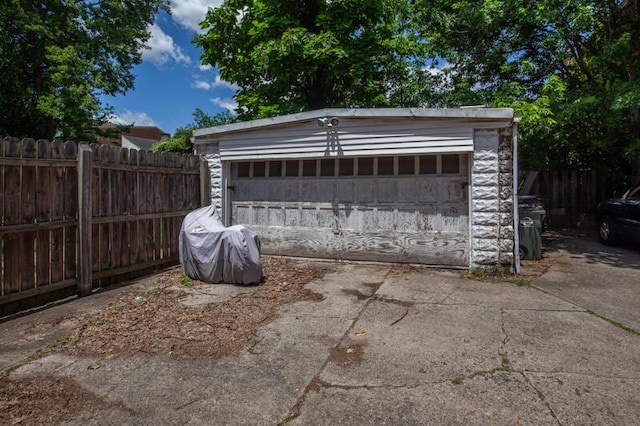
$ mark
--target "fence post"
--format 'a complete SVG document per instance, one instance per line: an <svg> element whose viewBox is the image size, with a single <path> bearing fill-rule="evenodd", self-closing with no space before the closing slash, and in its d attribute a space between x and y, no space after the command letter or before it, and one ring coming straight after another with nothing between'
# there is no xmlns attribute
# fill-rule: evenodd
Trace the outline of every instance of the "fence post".
<svg viewBox="0 0 640 426"><path fill-rule="evenodd" d="M201 206L204 207L211 205L211 196L209 186L209 167L208 162L204 156L200 156L200 186Z"/></svg>
<svg viewBox="0 0 640 426"><path fill-rule="evenodd" d="M86 296L90 294L92 290L92 222L92 202L91 198L92 192L92 180L93 152L89 146L85 144L79 145L78 166L78 236L79 240L78 245L78 292L80 297Z"/></svg>

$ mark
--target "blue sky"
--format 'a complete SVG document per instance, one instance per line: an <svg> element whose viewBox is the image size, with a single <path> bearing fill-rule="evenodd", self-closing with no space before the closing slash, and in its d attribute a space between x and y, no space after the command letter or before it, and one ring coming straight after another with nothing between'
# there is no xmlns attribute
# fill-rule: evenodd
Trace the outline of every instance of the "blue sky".
<svg viewBox="0 0 640 426"><path fill-rule="evenodd" d="M200 50L191 42L199 30L199 23L204 19L208 7L217 7L222 0L170 0L171 15L162 12L158 16L154 25L150 27L151 37L148 43L148 49L143 50L143 62L132 70L136 76L135 88L124 95L113 97L104 96L101 101L114 107L114 116L111 121L123 124L155 125L167 132L173 134L176 128L189 124L192 120L192 113L197 107L212 115L225 110L234 108L235 104L232 98L236 88L229 84L220 80L217 70L202 66L200 60Z"/></svg>

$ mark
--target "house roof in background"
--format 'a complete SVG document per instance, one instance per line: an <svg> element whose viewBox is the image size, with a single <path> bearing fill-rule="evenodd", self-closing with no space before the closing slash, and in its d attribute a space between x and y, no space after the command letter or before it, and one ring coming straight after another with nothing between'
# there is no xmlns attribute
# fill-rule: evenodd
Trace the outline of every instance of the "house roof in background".
<svg viewBox="0 0 640 426"><path fill-rule="evenodd" d="M128 135L150 139L160 140L165 137L169 137L171 135L156 126L132 126L128 132L122 132L122 135ZM102 129L100 130L114 129L119 127L123 127L123 125L112 123L106 123L98 128Z"/></svg>
<svg viewBox="0 0 640 426"><path fill-rule="evenodd" d="M150 150L154 144L158 142L158 139L146 138L139 137L128 135L122 135L122 147L131 148L142 150Z"/></svg>

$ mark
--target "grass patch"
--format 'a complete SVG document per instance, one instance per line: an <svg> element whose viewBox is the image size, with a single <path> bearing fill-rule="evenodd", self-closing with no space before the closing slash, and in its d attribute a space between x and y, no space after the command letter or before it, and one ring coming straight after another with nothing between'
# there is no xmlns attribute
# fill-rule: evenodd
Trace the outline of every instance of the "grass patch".
<svg viewBox="0 0 640 426"><path fill-rule="evenodd" d="M124 303L122 302L118 302L114 305L114 309L119 312L120 311L124 308Z"/></svg>
<svg viewBox="0 0 640 426"><path fill-rule="evenodd" d="M462 376L458 376L451 380L451 383L455 385L459 385L463 383L464 379L464 377Z"/></svg>
<svg viewBox="0 0 640 426"><path fill-rule="evenodd" d="M501 366L495 368L491 370L478 370L473 372L470 376L470 378L474 378L480 376L484 377L485 376L489 376L494 374L499 371L506 372L511 372L512 368L509 360L507 356L502 354L501 357ZM460 379L460 383L462 382L462 378L459 376L451 381L455 380ZM458 382L454 384L459 384Z"/></svg>
<svg viewBox="0 0 640 426"><path fill-rule="evenodd" d="M588 313L601 319L608 322L613 325L627 332L634 334L639 335L640 333L633 328L616 321L609 318L603 315L596 313L597 312L591 310L587 310Z"/></svg>
<svg viewBox="0 0 640 426"><path fill-rule="evenodd" d="M471 378L482 376L482 377L490 375L496 372L497 369L496 369L486 371L482 370L474 371L471 376Z"/></svg>
<svg viewBox="0 0 640 426"><path fill-rule="evenodd" d="M501 369L503 371L508 372L512 370L510 363L510 361L506 355L501 355L502 366Z"/></svg>
<svg viewBox="0 0 640 426"><path fill-rule="evenodd" d="M473 268L469 271L470 273L471 277L480 279L488 277L491 274L487 271L479 268Z"/></svg>
<svg viewBox="0 0 640 426"><path fill-rule="evenodd" d="M194 287L194 285L192 281L189 277L184 274L182 274L179 280L182 285L188 288L190 288Z"/></svg>
<svg viewBox="0 0 640 426"><path fill-rule="evenodd" d="M50 350L56 349L57 348L63 344L71 338L71 334L64 334L56 339L56 340L48 344L46 348Z"/></svg>
<svg viewBox="0 0 640 426"><path fill-rule="evenodd" d="M536 392L539 399L543 401L545 400L545 396L543 392L541 390L537 389L536 388Z"/></svg>
<svg viewBox="0 0 640 426"><path fill-rule="evenodd" d="M136 301L144 301L148 300L151 296L158 294L162 291L162 289L157 287L155 287L146 291L140 295L135 298Z"/></svg>
<svg viewBox="0 0 640 426"><path fill-rule="evenodd" d="M505 282L503 281L514 283L521 287L530 287L530 280L524 277L511 272L503 267L493 268L494 269L473 268L468 271L467 278L479 281L492 282Z"/></svg>

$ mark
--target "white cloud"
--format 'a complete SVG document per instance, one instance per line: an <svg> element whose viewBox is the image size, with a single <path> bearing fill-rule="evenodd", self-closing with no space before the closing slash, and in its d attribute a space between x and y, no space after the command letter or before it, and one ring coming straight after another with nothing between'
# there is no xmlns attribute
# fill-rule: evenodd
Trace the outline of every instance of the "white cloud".
<svg viewBox="0 0 640 426"><path fill-rule="evenodd" d="M108 121L115 124L126 125L130 125L134 124L137 126L159 126L149 115L144 112L135 112L130 110L126 110L120 114L115 114L110 116Z"/></svg>
<svg viewBox="0 0 640 426"><path fill-rule="evenodd" d="M224 98L216 97L211 99L210 100L210 101L218 106L219 106L233 112L238 106L238 105L233 99L229 98Z"/></svg>
<svg viewBox="0 0 640 426"><path fill-rule="evenodd" d="M194 86L196 89L207 90L211 89L212 86L211 83L204 81L200 80L196 80L194 84Z"/></svg>
<svg viewBox="0 0 640 426"><path fill-rule="evenodd" d="M164 65L171 60L178 62L190 63L190 58L183 53L181 48L175 44L173 38L162 31L162 29L155 23L149 27L149 29L151 36L147 43L146 47L142 52L142 59L153 63L158 66Z"/></svg>
<svg viewBox="0 0 640 426"><path fill-rule="evenodd" d="M239 86L221 79L220 74L216 75L214 83L214 87L225 87L234 91L235 91L239 90Z"/></svg>
<svg viewBox="0 0 640 426"><path fill-rule="evenodd" d="M201 33L200 23L205 19L208 8L214 8L220 6L223 2L223 0L171 0L170 6L172 15L175 21L184 27Z"/></svg>
<svg viewBox="0 0 640 426"><path fill-rule="evenodd" d="M193 87L203 90L208 90L216 88L225 88L236 91L240 88L237 85L227 82L221 79L219 73L215 78L213 82L206 81L199 78L199 76L195 76L195 81Z"/></svg>
<svg viewBox="0 0 640 426"><path fill-rule="evenodd" d="M203 71L207 71L212 69L213 67L211 65L207 64L200 64L199 67L200 70Z"/></svg>

